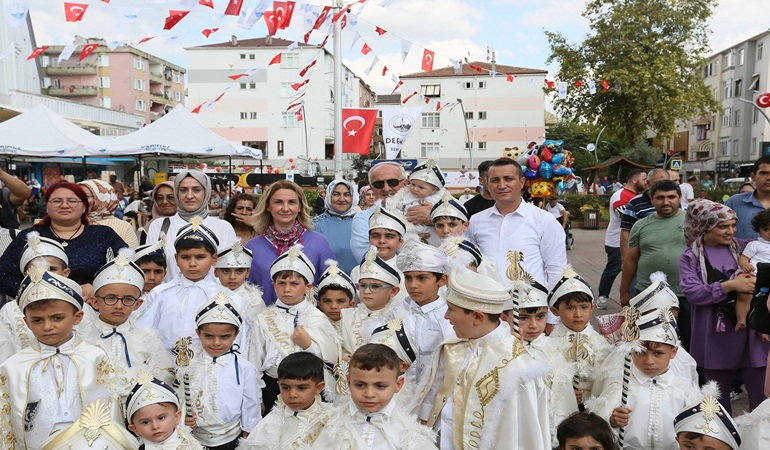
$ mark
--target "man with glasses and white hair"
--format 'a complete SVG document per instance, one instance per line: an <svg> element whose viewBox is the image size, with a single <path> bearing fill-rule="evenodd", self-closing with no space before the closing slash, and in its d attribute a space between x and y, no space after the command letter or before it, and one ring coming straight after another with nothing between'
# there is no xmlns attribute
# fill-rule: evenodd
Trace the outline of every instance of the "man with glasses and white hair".
<svg viewBox="0 0 770 450"><path fill-rule="evenodd" d="M376 200L381 200L384 204L388 198L393 196L402 188L408 184L406 171L402 165L394 161L383 161L372 166L368 173L368 180ZM360 261L370 248L369 237L369 219L373 213L375 208L369 208L356 214L353 219L351 233L350 246L356 261ZM409 208L406 213L407 220L414 224L431 225L430 212L433 204L426 204Z"/></svg>

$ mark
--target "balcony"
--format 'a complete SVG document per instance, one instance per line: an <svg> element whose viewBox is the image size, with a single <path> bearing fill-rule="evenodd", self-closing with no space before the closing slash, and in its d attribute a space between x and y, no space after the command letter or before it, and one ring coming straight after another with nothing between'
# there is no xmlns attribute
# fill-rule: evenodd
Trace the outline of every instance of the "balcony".
<svg viewBox="0 0 770 450"><path fill-rule="evenodd" d="M166 99L164 95L161 93L150 93L149 95L151 102L158 104L164 104L162 105L171 104L170 100Z"/></svg>
<svg viewBox="0 0 770 450"><path fill-rule="evenodd" d="M150 83L155 84L162 84L164 80L162 75L151 72L150 71L149 78Z"/></svg>
<svg viewBox="0 0 770 450"><path fill-rule="evenodd" d="M98 88L95 86L62 86L58 88L54 87L49 87L47 90L47 95L58 97L73 97L94 96L98 96Z"/></svg>
<svg viewBox="0 0 770 450"><path fill-rule="evenodd" d="M55 75L65 76L70 75L97 75L97 67L94 65L88 64L80 66L58 66L60 67L51 66L44 68L48 76Z"/></svg>

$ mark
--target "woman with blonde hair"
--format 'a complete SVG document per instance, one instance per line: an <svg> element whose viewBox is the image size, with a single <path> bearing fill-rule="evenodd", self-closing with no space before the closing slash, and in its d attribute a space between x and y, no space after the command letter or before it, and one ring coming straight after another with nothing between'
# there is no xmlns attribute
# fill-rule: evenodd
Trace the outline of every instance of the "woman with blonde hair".
<svg viewBox="0 0 770 450"><path fill-rule="evenodd" d="M266 188L256 207L253 218L254 228L258 236L250 240L245 247L252 251L254 255L248 280L262 287L265 304L270 305L275 302L276 296L270 275L270 267L277 257L293 246L299 244L303 245L303 251L315 266L315 280L307 280L315 284L325 269L325 260L336 258L325 236L312 230L312 224L308 202L301 188L291 181L282 180L272 184Z"/></svg>

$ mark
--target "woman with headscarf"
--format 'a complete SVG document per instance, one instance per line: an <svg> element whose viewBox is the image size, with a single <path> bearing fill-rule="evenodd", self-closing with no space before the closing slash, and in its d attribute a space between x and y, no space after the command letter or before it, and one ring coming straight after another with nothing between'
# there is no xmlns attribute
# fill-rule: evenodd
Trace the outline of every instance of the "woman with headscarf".
<svg viewBox="0 0 770 450"><path fill-rule="evenodd" d="M376 199L371 187L367 185L360 189L360 209L365 210L369 208L374 206Z"/></svg>
<svg viewBox="0 0 770 450"><path fill-rule="evenodd" d="M175 253L174 241L178 231L190 222L194 216L201 217L203 225L210 229L219 240L218 251L222 251L232 245L237 239L234 229L229 223L221 219L209 216L208 205L212 190L210 178L202 171L192 170L184 170L175 177L173 184L173 189L177 205L177 212L169 218L168 227L165 233L166 237L165 251L167 262L167 274L165 280L168 281L176 277L179 271L175 258ZM153 220L148 230L147 243L153 243L160 240L165 220Z"/></svg>
<svg viewBox="0 0 770 450"><path fill-rule="evenodd" d="M746 241L734 238L738 218L734 211L727 206L707 200L696 199L689 204L684 225L687 247L680 257L679 266L681 290L691 306L691 345L690 352L700 367L704 369L707 381L716 381L720 388L720 401L727 411L731 413L730 394L732 381L741 374L749 396L750 410L756 408L765 398L763 391L766 366L770 344L766 335L762 335L749 328L736 331L735 326L719 304L736 297L737 293L753 294L756 277L749 274L737 274L738 260Z"/></svg>
<svg viewBox="0 0 770 450"><path fill-rule="evenodd" d="M139 241L142 246L147 242L147 235L150 225L156 220L164 222L161 226L161 230L167 230L170 225L170 217L176 214L177 210L176 199L174 193L174 183L171 181L166 181L156 185L152 190L151 196L152 202L151 215L152 219L140 230Z"/></svg>
<svg viewBox="0 0 770 450"><path fill-rule="evenodd" d="M313 218L314 230L325 236L330 244L338 262L339 267L347 274L361 261L355 261L350 245L350 237L353 217L359 210L356 206L358 202L358 196L354 185L344 180L333 180L327 188L325 202L325 212Z"/></svg>
<svg viewBox="0 0 770 450"><path fill-rule="evenodd" d="M118 203L118 198L113 188L109 183L96 179L90 179L77 183L83 187L88 198L89 208L89 220L91 224L107 226L113 229L126 243L130 248L134 248L138 247L139 243L135 230L128 222L119 219L114 216Z"/></svg>

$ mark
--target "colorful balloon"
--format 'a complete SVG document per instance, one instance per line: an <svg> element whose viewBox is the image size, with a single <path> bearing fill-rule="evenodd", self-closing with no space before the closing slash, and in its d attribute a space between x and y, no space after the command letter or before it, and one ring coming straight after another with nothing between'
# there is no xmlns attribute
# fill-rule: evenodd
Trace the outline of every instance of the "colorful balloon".
<svg viewBox="0 0 770 450"><path fill-rule="evenodd" d="M572 173L572 169L569 168L563 165L557 164L555 165L554 165L552 169L554 175L564 176L568 176Z"/></svg>
<svg viewBox="0 0 770 450"><path fill-rule="evenodd" d="M527 169L524 173L525 178L529 180L534 180L539 178L540 176L539 172L536 170L531 169Z"/></svg>
<svg viewBox="0 0 770 450"><path fill-rule="evenodd" d="M555 165L558 164L562 164L565 158L565 154L563 153L558 153L553 155L550 162Z"/></svg>
<svg viewBox="0 0 770 450"><path fill-rule="evenodd" d="M540 165L539 171L541 176L546 180L550 180L552 177L554 172L553 171L553 167L550 163L543 161Z"/></svg>
<svg viewBox="0 0 770 450"><path fill-rule="evenodd" d="M541 148L540 154L541 160L546 162L551 163L553 155L553 152L546 147L547 148Z"/></svg>
<svg viewBox="0 0 770 450"><path fill-rule="evenodd" d="M540 158L537 155L533 154L534 155L530 155L528 159L529 165L531 169L538 170L540 166L541 162Z"/></svg>

